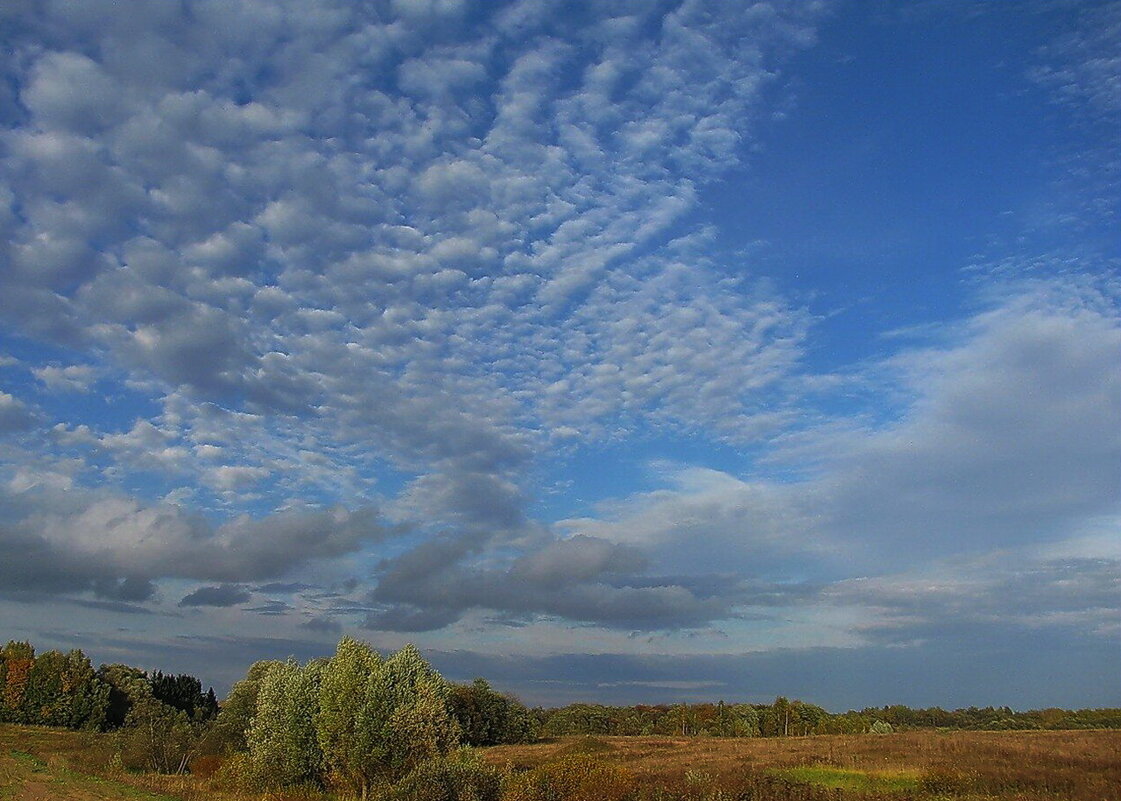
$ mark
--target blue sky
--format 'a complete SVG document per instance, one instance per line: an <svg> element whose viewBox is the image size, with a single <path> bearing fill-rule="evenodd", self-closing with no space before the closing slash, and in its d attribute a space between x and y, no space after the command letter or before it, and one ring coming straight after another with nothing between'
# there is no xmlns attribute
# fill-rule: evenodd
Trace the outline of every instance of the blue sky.
<svg viewBox="0 0 1121 801"><path fill-rule="evenodd" d="M324 655L343 632L389 649L414 641L453 679L483 674L532 703L806 699L837 709L875 704L1121 705L1121 323L1118 236L1121 4L1096 2L731 3L406 0L360 3L265 2L4 4L0 25L0 618L4 635L164 670L190 670L223 689L257 658Z"/></svg>

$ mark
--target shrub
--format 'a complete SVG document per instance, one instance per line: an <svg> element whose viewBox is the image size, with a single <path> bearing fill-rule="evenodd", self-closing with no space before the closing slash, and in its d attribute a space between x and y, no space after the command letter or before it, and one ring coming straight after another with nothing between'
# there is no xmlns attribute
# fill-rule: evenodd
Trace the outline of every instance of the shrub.
<svg viewBox="0 0 1121 801"><path fill-rule="evenodd" d="M266 777L262 776L247 752L238 752L224 759L218 768L209 778L210 789L240 793L259 793L265 790L268 784Z"/></svg>
<svg viewBox="0 0 1121 801"><path fill-rule="evenodd" d="M509 777L503 801L622 801L630 796L633 780L629 772L618 766L606 764L585 756L569 756L559 761L543 765L522 774Z"/></svg>
<svg viewBox="0 0 1121 801"><path fill-rule="evenodd" d="M128 769L168 774L181 774L188 770L190 761L196 752L198 741L198 731L191 724L186 714L148 696L143 696L136 700L125 721L125 725L117 734L123 765Z"/></svg>
<svg viewBox="0 0 1121 801"><path fill-rule="evenodd" d="M484 763L475 753L466 749L452 756L428 760L420 764L396 786L391 796L392 801L498 801L501 794L501 774L497 769Z"/></svg>

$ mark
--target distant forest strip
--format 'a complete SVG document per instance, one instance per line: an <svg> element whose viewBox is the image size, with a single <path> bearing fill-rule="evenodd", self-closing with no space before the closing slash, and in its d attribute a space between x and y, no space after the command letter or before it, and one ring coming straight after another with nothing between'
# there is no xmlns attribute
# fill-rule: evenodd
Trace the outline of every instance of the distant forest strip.
<svg viewBox="0 0 1121 801"><path fill-rule="evenodd" d="M629 736L647 735L737 737L768 737L876 733L915 729L1021 730L1121 729L1121 709L1048 709L1016 711L1006 706L946 710L939 707L915 708L899 705L866 708L835 714L811 703L779 697L769 704L723 703L616 706L579 703L559 708L528 709L514 697L498 693L482 678L468 684L445 683L447 708L459 731L458 741L464 745L483 746L528 742L539 738L578 735ZM187 743L201 743L201 750L243 749L247 730L256 710L258 688L266 673L285 663L266 661L256 663L220 704L211 688L204 692L201 680L191 675L148 672L122 664L101 665L96 671L82 650L36 652L31 643L11 640L0 652L0 722L106 731L159 726L168 732L167 743L180 742L174 757L150 759L154 770L175 771L180 761L200 750Z"/></svg>
<svg viewBox="0 0 1121 801"><path fill-rule="evenodd" d="M814 704L778 697L772 704L733 704L717 703L662 705L611 706L575 704L561 708L533 710L538 722L538 735L546 737L573 735L619 736L659 735L678 736L756 737L802 736L820 734L855 734L927 729L982 730L1042 730L1121 729L1121 708L1067 710L1058 708L1023 711L1015 711L1008 707L972 707L946 710L939 707L913 708L901 705L874 707L834 714Z"/></svg>

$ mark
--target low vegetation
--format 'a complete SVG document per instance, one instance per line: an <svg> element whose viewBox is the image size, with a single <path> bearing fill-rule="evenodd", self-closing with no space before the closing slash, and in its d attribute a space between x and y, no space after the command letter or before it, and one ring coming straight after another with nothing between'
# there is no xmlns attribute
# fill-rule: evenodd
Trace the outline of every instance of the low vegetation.
<svg viewBox="0 0 1121 801"><path fill-rule="evenodd" d="M988 732L924 730L877 737L846 735L744 739L643 736L639 737L561 738L553 741L488 749L484 759L515 774L531 773L578 757L626 772L629 798L641 801L755 801L792 799L849 801L864 799L997 801L1116 801L1121 798L1121 731Z"/></svg>
<svg viewBox="0 0 1121 801"><path fill-rule="evenodd" d="M542 743L498 746L471 752L458 751L422 764L394 786L380 789L376 795L385 801L709 801L1118 801L1121 797L1121 731L1032 732L952 732L918 731L882 737L839 735L773 739L670 738L659 737L562 738ZM302 787L268 791L238 789L223 780L223 767L238 756L199 758L201 769L187 776L127 771L113 764L116 742L113 735L0 724L0 799L16 801L35 799L179 801L332 801L355 797L345 792Z"/></svg>
<svg viewBox="0 0 1121 801"><path fill-rule="evenodd" d="M193 677L105 664L95 671L81 651L35 653L30 644L10 642L0 655L0 800L76 799L290 800L376 799L384 801L853 801L861 799L1072 801L1121 801L1121 732L1107 729L1121 722L1119 710L1015 712L1006 708L953 710L884 707L834 715L809 703L778 697L773 703L611 707L582 704L551 710L528 710L515 699L496 692L482 678L462 686L446 682L411 645L385 658L360 641L344 637L329 660L256 662L222 704Z"/></svg>

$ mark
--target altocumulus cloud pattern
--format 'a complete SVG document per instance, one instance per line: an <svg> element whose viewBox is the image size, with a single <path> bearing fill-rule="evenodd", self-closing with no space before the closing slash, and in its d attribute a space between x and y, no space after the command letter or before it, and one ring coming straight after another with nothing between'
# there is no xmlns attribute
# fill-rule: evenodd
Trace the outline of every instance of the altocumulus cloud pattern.
<svg viewBox="0 0 1121 801"><path fill-rule="evenodd" d="M845 4L678 2L215 2L6 2L0 10L0 344L0 605L9 635L83 644L96 658L206 663L232 677L260 655L317 654L344 628L391 648L413 639L463 675L484 670L535 700L648 697L673 678L697 679L697 695L801 692L831 704L858 703L893 676L973 653L971 693L999 686L999 669L1049 640L1018 692L1033 699L1065 653L1086 665L1070 697L1090 703L1118 632L1121 341L1115 243L1119 159L1104 132L1117 123L1116 4L1046 12L1026 8L869 14ZM920 310L878 293L876 269L902 285L923 270L897 253L872 257L843 290L787 219L738 241L735 210L817 203L796 180L767 183L765 165L782 163L782 137L809 137L799 157L825 175L860 143L821 150L819 67L866 63L858 28L901 39L919 29L1010 24L1039 37L1007 76L1031 114L1055 124L1035 190L1054 199L1012 219L994 214L985 246L939 266L945 280Z"/></svg>

